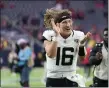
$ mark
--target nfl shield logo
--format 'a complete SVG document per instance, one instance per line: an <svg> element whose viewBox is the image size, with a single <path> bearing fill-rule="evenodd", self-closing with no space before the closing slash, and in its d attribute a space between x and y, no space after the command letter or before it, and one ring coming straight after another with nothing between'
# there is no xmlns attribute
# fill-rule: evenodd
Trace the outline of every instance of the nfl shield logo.
<svg viewBox="0 0 109 88"><path fill-rule="evenodd" d="M79 39L74 39L74 42L78 43L79 41Z"/></svg>

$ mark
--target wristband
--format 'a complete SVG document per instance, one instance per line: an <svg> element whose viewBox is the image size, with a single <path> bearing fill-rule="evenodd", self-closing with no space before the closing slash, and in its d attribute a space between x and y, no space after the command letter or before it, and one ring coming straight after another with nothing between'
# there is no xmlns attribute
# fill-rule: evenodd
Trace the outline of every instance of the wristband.
<svg viewBox="0 0 109 88"><path fill-rule="evenodd" d="M86 54L86 50L84 46L79 46L79 53L78 51L79 56L85 56Z"/></svg>

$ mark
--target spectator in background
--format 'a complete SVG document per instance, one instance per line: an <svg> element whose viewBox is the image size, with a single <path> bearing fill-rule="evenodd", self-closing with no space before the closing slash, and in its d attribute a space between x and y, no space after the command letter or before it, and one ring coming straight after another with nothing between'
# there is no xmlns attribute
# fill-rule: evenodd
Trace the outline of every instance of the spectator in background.
<svg viewBox="0 0 109 88"><path fill-rule="evenodd" d="M3 42L3 47L6 48L8 47L8 42L5 38Z"/></svg>
<svg viewBox="0 0 109 88"><path fill-rule="evenodd" d="M90 86L95 87L108 87L108 28L105 28L103 32L103 42L99 43L96 44L92 50L90 54L89 61L91 65L95 65L94 76L93 81L93 85Z"/></svg>
<svg viewBox="0 0 109 88"><path fill-rule="evenodd" d="M30 63L32 61L29 59L32 59L32 51L30 47L28 45L28 41L24 39L19 39L17 43L19 45L20 49L19 54L18 52L18 57L19 59L18 64L17 64L20 69L20 80L21 78L20 83L22 87L29 87L29 75L31 70L32 64L34 62Z"/></svg>
<svg viewBox="0 0 109 88"><path fill-rule="evenodd" d="M0 43L0 49L6 49L8 46L9 45L7 40L6 39L2 37Z"/></svg>
<svg viewBox="0 0 109 88"><path fill-rule="evenodd" d="M18 61L17 62L18 58L17 53L16 53L14 48L12 46L12 49L9 54L8 57L9 68L10 68L12 73L14 74L15 73L15 69L14 69Z"/></svg>

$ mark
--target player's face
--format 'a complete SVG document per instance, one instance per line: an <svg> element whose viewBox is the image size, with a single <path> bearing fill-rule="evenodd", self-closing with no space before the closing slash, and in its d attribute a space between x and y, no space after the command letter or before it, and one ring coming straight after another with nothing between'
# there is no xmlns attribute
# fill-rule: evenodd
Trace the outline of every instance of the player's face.
<svg viewBox="0 0 109 88"><path fill-rule="evenodd" d="M73 25L72 26L73 22L72 19L67 19L63 20L60 24L59 22L60 31L61 33L67 35L71 34L72 29Z"/></svg>
<svg viewBox="0 0 109 88"><path fill-rule="evenodd" d="M108 43L108 31L104 31L104 33L103 37L105 42Z"/></svg>

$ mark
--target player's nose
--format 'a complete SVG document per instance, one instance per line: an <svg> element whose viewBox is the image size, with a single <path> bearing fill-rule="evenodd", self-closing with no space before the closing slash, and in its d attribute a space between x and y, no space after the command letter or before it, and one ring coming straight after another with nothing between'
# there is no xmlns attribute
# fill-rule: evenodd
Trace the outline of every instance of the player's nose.
<svg viewBox="0 0 109 88"><path fill-rule="evenodd" d="M71 26L71 23L70 22L67 22L66 26L69 26L67 27Z"/></svg>

